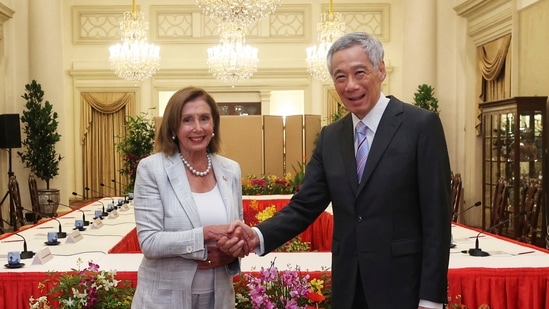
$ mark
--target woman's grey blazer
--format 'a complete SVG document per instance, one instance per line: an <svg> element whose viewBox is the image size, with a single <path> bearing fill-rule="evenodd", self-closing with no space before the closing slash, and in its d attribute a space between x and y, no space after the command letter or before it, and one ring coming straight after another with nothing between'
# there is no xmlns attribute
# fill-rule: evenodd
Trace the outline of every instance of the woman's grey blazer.
<svg viewBox="0 0 549 309"><path fill-rule="evenodd" d="M197 206L194 201L184 166L178 154L167 156L163 153L156 153L140 161L137 171L134 193L135 199L135 214L138 239L144 256L139 268L137 286L132 305L132 309L160 309L191 308L191 286L197 267L196 260L207 260L207 251L204 243L203 230L197 209L208 205ZM237 162L218 155L211 155L213 170L228 216L228 222L243 219L242 201L241 170ZM232 277L240 272L239 260L215 271L215 309L234 308L235 301Z"/></svg>

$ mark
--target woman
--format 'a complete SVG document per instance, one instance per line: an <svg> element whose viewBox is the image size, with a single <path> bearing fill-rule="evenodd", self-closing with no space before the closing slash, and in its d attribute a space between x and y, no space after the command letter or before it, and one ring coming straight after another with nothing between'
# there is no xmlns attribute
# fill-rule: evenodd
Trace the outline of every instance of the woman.
<svg viewBox="0 0 549 309"><path fill-rule="evenodd" d="M232 277L240 272L239 260L218 250L214 243L227 229L228 223L243 218L240 166L236 162L216 154L220 147L219 125L220 115L214 99L204 90L193 87L187 87L176 92L169 100L155 141L157 153L141 160L138 166L134 190L135 198L135 214L138 237L144 257L138 271L138 282L132 305L133 309L186 308L234 308L235 301Z"/></svg>

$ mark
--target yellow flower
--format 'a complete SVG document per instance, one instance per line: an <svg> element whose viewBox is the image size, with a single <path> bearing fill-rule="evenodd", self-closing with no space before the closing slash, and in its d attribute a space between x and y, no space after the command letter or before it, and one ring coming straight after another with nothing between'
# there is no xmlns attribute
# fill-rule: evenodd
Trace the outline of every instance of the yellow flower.
<svg viewBox="0 0 549 309"><path fill-rule="evenodd" d="M315 278L310 281L312 291L316 293L320 293L323 291L324 287L324 280L323 280Z"/></svg>
<svg viewBox="0 0 549 309"><path fill-rule="evenodd" d="M264 209L264 210L257 213L256 217L258 221L258 222L262 222L267 219L271 218L276 212L276 206L272 205L268 207Z"/></svg>

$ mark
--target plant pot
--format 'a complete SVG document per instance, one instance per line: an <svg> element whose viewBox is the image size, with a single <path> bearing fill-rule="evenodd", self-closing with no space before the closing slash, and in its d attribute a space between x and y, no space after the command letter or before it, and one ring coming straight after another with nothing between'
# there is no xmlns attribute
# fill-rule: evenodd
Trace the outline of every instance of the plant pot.
<svg viewBox="0 0 549 309"><path fill-rule="evenodd" d="M57 215L57 210L59 205L60 199L60 193L59 189L38 189L38 196L40 213L44 214L44 215L52 217Z"/></svg>

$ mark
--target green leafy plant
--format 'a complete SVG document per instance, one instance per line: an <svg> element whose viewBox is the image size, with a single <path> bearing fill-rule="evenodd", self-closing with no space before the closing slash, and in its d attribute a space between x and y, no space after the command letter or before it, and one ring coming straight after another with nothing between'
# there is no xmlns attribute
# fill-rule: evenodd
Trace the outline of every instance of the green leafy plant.
<svg viewBox="0 0 549 309"><path fill-rule="evenodd" d="M425 109L438 113L438 99L434 96L435 92L434 88L429 85L425 84L420 84L414 96L414 105L419 107Z"/></svg>
<svg viewBox="0 0 549 309"><path fill-rule="evenodd" d="M334 122L338 120L347 114L347 108L342 104L338 104L338 108L337 109L331 116L331 121Z"/></svg>
<svg viewBox="0 0 549 309"><path fill-rule="evenodd" d="M155 135L154 120L147 117L149 113L141 113L140 115L127 117L126 132L125 136L117 136L121 141L115 145L117 151L122 154L123 166L119 171L122 174L128 177L128 183L124 191L127 193L133 192L137 167L140 160L152 154L154 147L154 139Z"/></svg>
<svg viewBox="0 0 549 309"><path fill-rule="evenodd" d="M25 109L22 114L21 120L25 137L22 142L24 150L17 152L22 162L26 168L30 168L31 172L46 182L46 188L50 190L50 180L59 174L59 163L63 157L56 152L55 144L60 141L61 135L57 132L58 124L58 113L54 112L52 104L48 101L43 102L44 92L40 84L34 79L30 84L25 85L25 94L21 96L26 100Z"/></svg>
<svg viewBox="0 0 549 309"><path fill-rule="evenodd" d="M29 300L29 309L48 309L52 308L75 309L87 308L92 309L130 309L134 291L131 282L127 280L121 281L116 279L116 271L109 271L99 270L99 265L89 262L87 267L79 271L82 260L77 258L78 269L74 269L70 272L59 273L57 272L47 272L48 278L38 284L39 289L47 292L37 298L31 296Z"/></svg>

